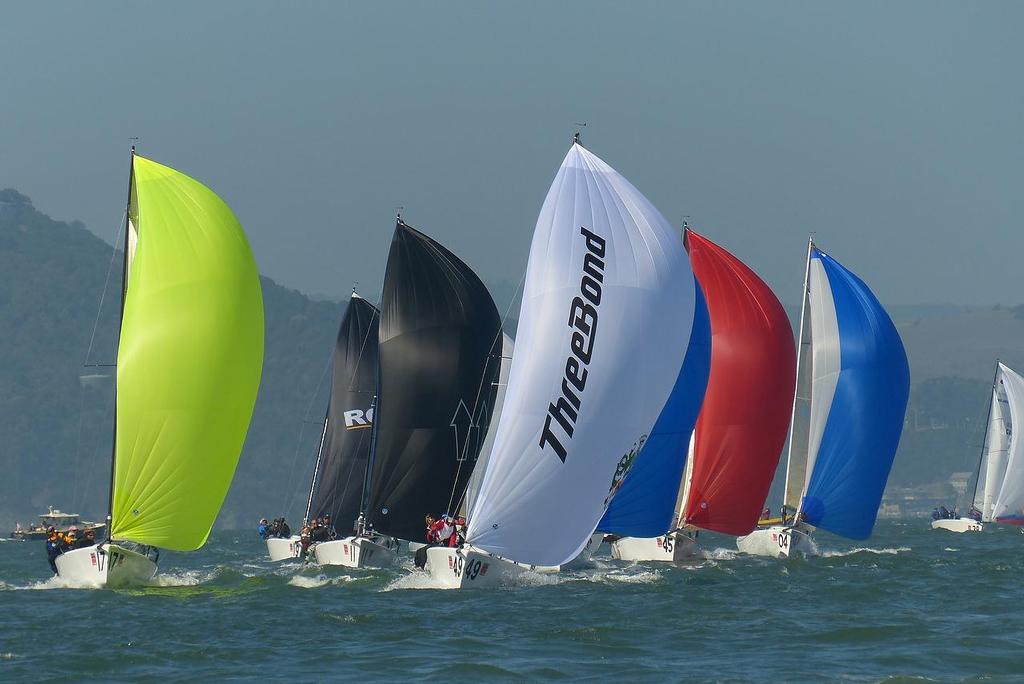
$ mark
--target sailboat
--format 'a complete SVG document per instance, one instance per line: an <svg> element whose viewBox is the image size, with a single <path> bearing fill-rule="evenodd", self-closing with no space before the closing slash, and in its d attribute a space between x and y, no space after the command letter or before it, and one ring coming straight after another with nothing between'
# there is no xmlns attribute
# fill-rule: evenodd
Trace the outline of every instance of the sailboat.
<svg viewBox="0 0 1024 684"><path fill-rule="evenodd" d="M318 564L354 567L386 567L396 562L400 540L415 541L425 538L424 516L453 513L466 488L482 442L479 426L490 422L502 352L501 322L495 304L480 278L460 258L398 217L388 259L380 308L377 397L373 420L371 453L364 479L356 533L342 539L317 544L313 549Z"/></svg>
<svg viewBox="0 0 1024 684"><path fill-rule="evenodd" d="M681 482L691 471L693 430L707 387L711 358L711 330L706 301L700 283L694 280L695 312L684 362L670 396L633 466L612 499L596 529L609 535L612 557L621 560L673 559L672 535L677 517L676 509Z"/></svg>
<svg viewBox="0 0 1024 684"><path fill-rule="evenodd" d="M117 359L116 407L107 541L61 554L56 560L58 575L73 581L112 587L146 584L157 572L158 548L187 552L205 544L234 474L252 414L262 371L264 330L262 298L256 265L244 232L228 206L208 188L184 174L135 154L133 147L125 234L120 334Z"/></svg>
<svg viewBox="0 0 1024 684"><path fill-rule="evenodd" d="M670 224L625 178L580 144L575 138L551 186L537 220L526 273L516 341L503 408L492 449L484 465L479 491L469 510L466 543L460 548L429 547L426 567L437 586L456 588L498 585L534 567L557 567L572 559L586 546L612 497L643 447L676 382L687 348L675 342L689 340L695 311L694 278L686 255Z"/></svg>
<svg viewBox="0 0 1024 684"><path fill-rule="evenodd" d="M697 537L701 529L737 536L749 534L755 527L780 458L790 420L789 403L794 388L796 359L791 325L783 307L769 287L750 268L726 250L688 228L684 238L694 273L705 297L710 321L710 375L699 416L689 444L690 452L681 488L660 494L665 506L677 505L675 517L659 535L625 536L612 543L612 557L632 561L684 561L700 555ZM650 439L622 490L611 503L606 521L620 505L630 505L624 496L641 468L648 465L646 450L652 447ZM664 485L652 475L651 493ZM642 503L645 491L638 487L633 495Z"/></svg>
<svg viewBox="0 0 1024 684"><path fill-rule="evenodd" d="M1024 456L1019 452L1024 451L1024 445L1014 438L1014 430L1018 420L1024 418L1024 378L1002 363L997 362L992 387L986 436L979 462L972 508L981 514L976 517L965 516L949 519L940 519L932 521L932 528L958 532L981 532L984 524L990 522L1024 525Z"/></svg>
<svg viewBox="0 0 1024 684"><path fill-rule="evenodd" d="M765 525L736 540L740 552L786 558L795 552L814 553L811 535L818 528L852 540L869 538L901 435L909 392L909 368L904 347L892 320L865 283L810 241L807 248L797 368L781 523Z"/></svg>
<svg viewBox="0 0 1024 684"><path fill-rule="evenodd" d="M369 457L377 377L379 312L375 306L353 291L340 324L333 352L330 397L325 417L303 522L329 515L335 526L353 529L360 510L363 481ZM302 551L301 536L294 535L289 538L269 538L266 543L271 560L284 560L299 557Z"/></svg>

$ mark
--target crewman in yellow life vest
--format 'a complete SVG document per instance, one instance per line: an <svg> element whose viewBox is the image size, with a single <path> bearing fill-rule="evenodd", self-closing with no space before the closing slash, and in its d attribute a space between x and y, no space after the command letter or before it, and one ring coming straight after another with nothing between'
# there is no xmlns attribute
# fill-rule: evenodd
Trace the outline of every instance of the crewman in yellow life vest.
<svg viewBox="0 0 1024 684"><path fill-rule="evenodd" d="M54 574L57 574L57 568L54 559L62 553L61 546L63 542L63 538L61 534L54 529L51 525L47 530L46 548L49 564Z"/></svg>

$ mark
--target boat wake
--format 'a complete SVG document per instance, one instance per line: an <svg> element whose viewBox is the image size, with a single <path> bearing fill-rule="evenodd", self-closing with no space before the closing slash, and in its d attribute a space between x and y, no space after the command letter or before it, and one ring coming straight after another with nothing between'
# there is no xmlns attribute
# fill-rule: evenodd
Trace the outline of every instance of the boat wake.
<svg viewBox="0 0 1024 684"><path fill-rule="evenodd" d="M911 551L911 547L902 547L872 549L874 548L859 547L843 551L824 551L820 553L821 557L829 558L836 557L844 557L864 553L880 555L894 555Z"/></svg>
<svg viewBox="0 0 1024 684"><path fill-rule="evenodd" d="M290 578L287 583L290 586L309 589L313 589L331 585L343 585L356 580L357 578L350 575L343 575L331 577L321 574L316 576L296 575Z"/></svg>
<svg viewBox="0 0 1024 684"><path fill-rule="evenodd" d="M55 575L47 579L30 583L29 585L21 587L11 586L3 587L13 589L41 590L58 589L98 589L103 587L99 583L79 580L78 581Z"/></svg>
<svg viewBox="0 0 1024 684"><path fill-rule="evenodd" d="M722 561L720 560L729 561L737 559L741 554L737 549L733 549L722 547L711 549L706 549L704 552L704 556L707 560Z"/></svg>
<svg viewBox="0 0 1024 684"><path fill-rule="evenodd" d="M195 586L209 582L216 576L217 572L205 572L197 570L183 570L166 573L159 573L150 581L149 586L164 587Z"/></svg>
<svg viewBox="0 0 1024 684"><path fill-rule="evenodd" d="M396 578L383 587L380 591L386 592L398 590L446 589L441 583L432 579L429 573L422 571L411 571Z"/></svg>
<svg viewBox="0 0 1024 684"><path fill-rule="evenodd" d="M662 572L655 570L637 568L633 569L628 569L616 570L595 576L594 581L609 583L642 584L649 584L658 582L662 580Z"/></svg>

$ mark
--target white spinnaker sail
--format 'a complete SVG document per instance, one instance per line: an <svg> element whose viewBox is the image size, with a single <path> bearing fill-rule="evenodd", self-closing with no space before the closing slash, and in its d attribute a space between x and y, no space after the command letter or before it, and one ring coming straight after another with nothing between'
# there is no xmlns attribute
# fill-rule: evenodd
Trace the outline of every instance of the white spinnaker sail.
<svg viewBox="0 0 1024 684"><path fill-rule="evenodd" d="M694 282L687 255L675 230L644 196L612 168L578 144L573 144L556 175L540 213L532 243L508 388L495 442L469 519L468 542L500 556L538 565L560 565L580 552L606 509L610 490L624 477L665 404L681 368L694 315Z"/></svg>
<svg viewBox="0 0 1024 684"><path fill-rule="evenodd" d="M486 427L486 431L473 472L467 485L464 505L460 508L464 511L471 510L478 494L483 476L497 433L497 429L503 409L508 380L514 349L514 340L508 335L502 332L503 338L499 372L495 390L495 402L491 416L490 422Z"/></svg>
<svg viewBox="0 0 1024 684"><path fill-rule="evenodd" d="M687 454L687 459L676 504L674 525L681 528L685 523L684 518L691 487L694 463L695 444L696 432L692 431L690 437Z"/></svg>
<svg viewBox="0 0 1024 684"><path fill-rule="evenodd" d="M804 487L805 494L814 471L814 466L828 419L841 369L839 324L830 284L820 259L811 259L809 267L808 301L812 333L810 421Z"/></svg>
<svg viewBox="0 0 1024 684"><path fill-rule="evenodd" d="M1017 433L1017 427L1024 424L1024 378L1004 365L1000 363L1000 374L1002 387L1006 394L1009 424L1008 428L1009 442L1005 473L994 506L992 517L998 521L1010 522L1014 524L1024 524L1024 442Z"/></svg>
<svg viewBox="0 0 1024 684"><path fill-rule="evenodd" d="M991 522L995 502L1005 474L1009 442L1008 428L1005 415L1007 410L1005 391L1001 391L1002 385L997 381L993 390L983 459L979 471L979 477L982 478L981 485L976 488L979 495L974 505L982 512L984 522Z"/></svg>

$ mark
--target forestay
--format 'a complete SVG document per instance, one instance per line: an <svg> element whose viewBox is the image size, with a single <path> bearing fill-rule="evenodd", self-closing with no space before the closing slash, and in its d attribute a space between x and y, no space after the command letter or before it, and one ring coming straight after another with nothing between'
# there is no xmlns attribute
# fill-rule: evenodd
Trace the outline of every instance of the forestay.
<svg viewBox="0 0 1024 684"><path fill-rule="evenodd" d="M1024 525L1024 441L1017 438L1018 426L1024 424L1024 378L1003 364L999 364L1000 382L1006 394L1009 424L1006 432L1009 436L1008 452L1005 473L994 505L992 517L999 523L1018 525Z"/></svg>
<svg viewBox="0 0 1024 684"><path fill-rule="evenodd" d="M491 363L498 364L499 371L494 390L494 406L488 413L486 407L482 407L481 415L491 414L489 420L477 427L484 435L477 460L473 468L461 509L466 512L471 509L476 499L487 461L491 452L497 432L497 428L503 408L510 368L514 351L514 340L504 332L500 358L491 358Z"/></svg>
<svg viewBox="0 0 1024 684"><path fill-rule="evenodd" d="M514 355L502 417L476 502L469 514L468 541L492 553L530 564L560 565L581 551L605 511L609 498L645 442L680 373L694 315L694 281L684 249L669 223L626 179L580 145L573 144L556 176L540 212L531 247Z"/></svg>
<svg viewBox="0 0 1024 684"><path fill-rule="evenodd" d="M499 314L485 286L467 265L440 244L399 220L394 235L386 268L380 313L378 406L374 418L376 431L366 512L368 521L376 531L409 540L420 540L424 534L424 516L450 513L462 496L482 441L478 426L489 422L500 364L496 363L502 341Z"/></svg>
<svg viewBox="0 0 1024 684"><path fill-rule="evenodd" d="M263 352L263 308L256 265L244 233L228 206L204 185L170 168L134 155L129 212L134 253L128 273L117 369L117 417L111 537L178 550L192 550L204 545L232 479L249 424L261 375Z"/></svg>
<svg viewBox="0 0 1024 684"><path fill-rule="evenodd" d="M707 300L712 335L710 378L696 427L691 487L682 518L683 523L732 535L746 535L755 528L780 458L790 418L795 379L796 356L792 328L782 304L755 272L726 250L693 231L687 231L687 245L692 266Z"/></svg>
<svg viewBox="0 0 1024 684"><path fill-rule="evenodd" d="M332 359L331 391L321 448L317 461L306 518L310 519L330 515L338 530L344 532L350 529L359 515L365 475L370 450L374 400L377 380L379 311L374 306L353 292L339 327Z"/></svg>
<svg viewBox="0 0 1024 684"><path fill-rule="evenodd" d="M695 281L695 313L685 359L671 394L633 466L612 499L597 528L601 532L634 537L649 538L663 535L675 526L676 508L684 469L687 464L688 448L707 385L712 351L710 322L702 288Z"/></svg>
<svg viewBox="0 0 1024 684"><path fill-rule="evenodd" d="M828 255L813 247L810 254L809 296L812 342L812 377L807 477L801 510L805 522L845 537L862 540L870 535L902 430L909 391L909 370L904 347L893 322L866 284Z"/></svg>

